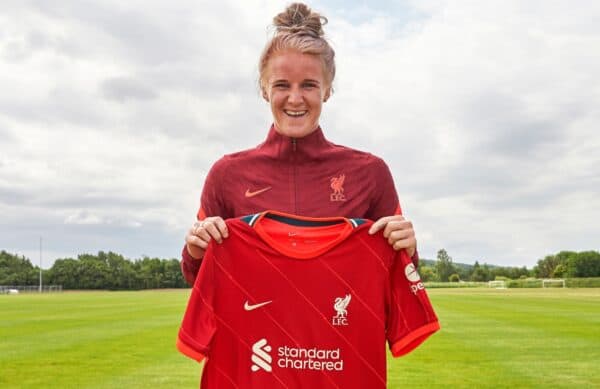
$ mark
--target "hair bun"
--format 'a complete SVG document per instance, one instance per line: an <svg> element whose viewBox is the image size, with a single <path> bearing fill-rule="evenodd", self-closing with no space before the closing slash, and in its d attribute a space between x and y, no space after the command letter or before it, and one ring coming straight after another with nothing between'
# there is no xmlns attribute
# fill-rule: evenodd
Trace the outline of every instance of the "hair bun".
<svg viewBox="0 0 600 389"><path fill-rule="evenodd" d="M277 33L288 33L295 34L295 33L311 35L315 37L320 37L324 35L324 32L322 26L327 23L327 19L318 13L312 11L306 4L300 3L293 3L287 7L285 11L274 17L273 23L277 30Z"/></svg>

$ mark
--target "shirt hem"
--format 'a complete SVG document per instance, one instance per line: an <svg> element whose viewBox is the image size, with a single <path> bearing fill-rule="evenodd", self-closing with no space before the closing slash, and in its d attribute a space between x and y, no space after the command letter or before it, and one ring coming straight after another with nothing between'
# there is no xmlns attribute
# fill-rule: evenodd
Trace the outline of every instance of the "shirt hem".
<svg viewBox="0 0 600 389"><path fill-rule="evenodd" d="M190 358L195 360L200 363L201 362L206 358L203 354L193 349L188 345L184 343L181 339L178 338L176 344L177 349L183 354Z"/></svg>
<svg viewBox="0 0 600 389"><path fill-rule="evenodd" d="M412 351L427 339L431 335L440 329L440 325L438 321L435 321L418 328L396 342L392 345L391 350L393 357L399 357L404 355Z"/></svg>

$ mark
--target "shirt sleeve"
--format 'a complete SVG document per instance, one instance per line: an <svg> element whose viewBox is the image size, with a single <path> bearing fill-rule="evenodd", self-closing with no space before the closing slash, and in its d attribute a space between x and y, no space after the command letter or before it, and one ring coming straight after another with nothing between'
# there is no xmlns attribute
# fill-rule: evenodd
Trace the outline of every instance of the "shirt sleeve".
<svg viewBox="0 0 600 389"><path fill-rule="evenodd" d="M199 209L197 213L197 220L202 220L209 216L220 216L224 219L235 216L233 215L228 215L224 206L221 185L224 167L223 158L214 164L207 176L204 183L201 196ZM189 285L193 285L199 270L202 258L198 259L192 257L188 252L185 243L182 252L181 269L183 276Z"/></svg>
<svg viewBox="0 0 600 389"><path fill-rule="evenodd" d="M388 342L393 356L398 357L409 353L421 344L431 335L439 330L440 326L437 318L416 268L404 250L400 250L396 255L390 274L391 301L388 318L387 333Z"/></svg>
<svg viewBox="0 0 600 389"><path fill-rule="evenodd" d="M198 274L191 293L178 335L176 345L179 351L185 355L199 362L201 362L209 353L211 341L216 330L216 321L214 310L215 293L217 293L218 288L216 284L215 273L214 258L211 245L205 254L205 258Z"/></svg>

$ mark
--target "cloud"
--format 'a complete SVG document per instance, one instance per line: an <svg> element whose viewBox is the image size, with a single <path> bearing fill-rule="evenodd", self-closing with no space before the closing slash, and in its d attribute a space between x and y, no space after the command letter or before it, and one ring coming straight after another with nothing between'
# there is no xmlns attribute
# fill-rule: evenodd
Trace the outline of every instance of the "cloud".
<svg viewBox="0 0 600 389"><path fill-rule="evenodd" d="M152 89L152 88L138 81L122 77L114 77L116 78L111 78L104 81L101 86L101 90L106 98L120 102L123 102L129 99L150 100L154 99L158 96L156 94Z"/></svg>
<svg viewBox="0 0 600 389"><path fill-rule="evenodd" d="M532 266L543 255L563 249L598 249L593 233L600 208L600 139L596 129L600 116L600 55L594 48L600 44L599 7L595 2L567 9L559 2L470 2L424 1L360 3L329 0L312 5L330 19L325 29L336 51L338 70L334 95L325 106L321 123L327 136L334 142L370 151L384 158L393 173L404 210L415 222L421 255L431 259L442 246L457 260ZM119 251L127 255L178 256L185 230L194 217L203 180L212 163L224 154L255 146L265 138L271 116L257 89L257 59L268 36L267 24L286 4L278 1L217 2L124 2L105 1L47 3L43 1L7 2L0 17L0 169L0 246L15 251L36 253L38 241L30 237L43 235L49 252L62 255L99 249Z"/></svg>

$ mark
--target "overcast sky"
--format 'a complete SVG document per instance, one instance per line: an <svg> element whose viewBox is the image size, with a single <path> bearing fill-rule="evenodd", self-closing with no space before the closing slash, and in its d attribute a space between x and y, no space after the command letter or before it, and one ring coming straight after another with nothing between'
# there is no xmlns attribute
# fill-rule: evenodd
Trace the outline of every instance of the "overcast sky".
<svg viewBox="0 0 600 389"><path fill-rule="evenodd" d="M561 250L599 250L600 243L600 1L368 1L331 0L308 3L331 20L324 30L336 51L338 70L333 97L325 104L321 124L327 137L333 142L372 152L385 160L391 169L405 214L414 221L421 257L433 258L442 247L458 262L533 266L538 259ZM269 107L259 96L257 63L272 17L289 2L252 0L203 1L49 1L4 0L0 14L0 248L29 257L36 265L39 261L39 240L43 236L43 268L50 267L54 259L111 250L129 257L179 258L186 229L194 220L205 175L212 163L224 154L255 146L263 140L271 123Z"/></svg>

